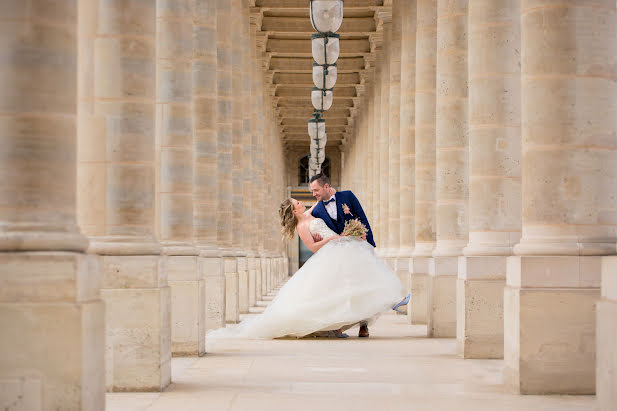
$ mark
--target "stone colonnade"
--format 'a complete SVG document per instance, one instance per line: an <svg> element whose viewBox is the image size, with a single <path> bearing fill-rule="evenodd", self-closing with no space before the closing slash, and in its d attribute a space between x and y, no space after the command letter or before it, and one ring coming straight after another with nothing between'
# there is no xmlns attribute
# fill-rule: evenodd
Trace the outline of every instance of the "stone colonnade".
<svg viewBox="0 0 617 411"><path fill-rule="evenodd" d="M617 21L615 1L571 2L556 5L551 1L418 0L414 2L396 0L377 14L384 40L362 97L363 111L345 148L343 186L357 192L375 229L378 250L404 278L412 295L407 317L414 324L427 324L427 336L457 338L458 353L465 358L505 358L505 384L519 393L598 393L600 409L612 409L616 403L617 257L605 257L616 254L617 228L617 136L617 75L614 70Z"/></svg>
<svg viewBox="0 0 617 411"><path fill-rule="evenodd" d="M285 196L283 147L273 120L272 100L264 85L264 63L247 3L210 0L180 0L95 2L84 0L54 4L36 0L4 6L0 16L2 45L0 118L0 319L3 329L0 360L1 402L31 409L104 409L104 389L118 391L160 391L171 382L171 355L204 355L206 331L235 321L288 276L284 248L278 232L278 203Z"/></svg>

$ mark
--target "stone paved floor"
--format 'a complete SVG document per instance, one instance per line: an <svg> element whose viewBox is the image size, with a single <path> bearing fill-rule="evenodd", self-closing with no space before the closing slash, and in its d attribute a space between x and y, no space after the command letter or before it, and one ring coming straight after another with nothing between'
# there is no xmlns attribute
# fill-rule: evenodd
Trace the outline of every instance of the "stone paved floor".
<svg viewBox="0 0 617 411"><path fill-rule="evenodd" d="M455 339L425 339L425 326L408 326L403 317L389 314L383 316L371 329L371 338L358 340L356 329L352 338L345 340L316 339L261 341L235 341L213 346L211 352L202 358L174 358L172 368L172 384L164 393L107 393L107 411L130 411L251 410L294 410L354 410L492 410L594 410L595 396L521 396L507 393L502 384L502 360L463 360L456 357Z"/></svg>

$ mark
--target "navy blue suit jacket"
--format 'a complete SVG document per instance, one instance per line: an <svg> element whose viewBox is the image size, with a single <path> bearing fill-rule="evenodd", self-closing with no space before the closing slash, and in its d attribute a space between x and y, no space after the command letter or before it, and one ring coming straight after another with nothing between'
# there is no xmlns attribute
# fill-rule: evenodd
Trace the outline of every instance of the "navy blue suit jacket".
<svg viewBox="0 0 617 411"><path fill-rule="evenodd" d="M336 192L337 220L333 220L329 215L322 201L319 201L312 211L312 215L325 221L329 228L338 234L342 233L344 229L346 221L357 218L365 225L368 230L366 240L375 248L375 243L373 238L373 234L366 216L359 201L351 191L342 191L340 192ZM346 204L350 210L350 214L345 214L343 211L343 204Z"/></svg>

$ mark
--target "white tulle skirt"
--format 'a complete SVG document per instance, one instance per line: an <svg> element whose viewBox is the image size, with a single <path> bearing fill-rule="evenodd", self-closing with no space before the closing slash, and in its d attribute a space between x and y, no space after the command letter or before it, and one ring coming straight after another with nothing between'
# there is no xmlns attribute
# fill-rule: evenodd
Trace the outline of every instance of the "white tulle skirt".
<svg viewBox="0 0 617 411"><path fill-rule="evenodd" d="M372 322L380 314L388 310L403 298L403 287L397 276L387 264L377 256L372 246L365 241L354 238L343 237L329 242L310 258L289 280L262 314L246 319L236 326L214 330L208 333L206 340L209 346L214 340L233 338L258 339L269 339L281 337L302 337L315 332L348 328L362 321Z"/></svg>

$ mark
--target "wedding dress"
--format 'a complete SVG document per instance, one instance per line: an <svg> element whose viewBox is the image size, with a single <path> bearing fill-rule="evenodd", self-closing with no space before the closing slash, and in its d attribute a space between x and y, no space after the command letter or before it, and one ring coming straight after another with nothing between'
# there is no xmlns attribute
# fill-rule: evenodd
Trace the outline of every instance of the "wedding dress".
<svg viewBox="0 0 617 411"><path fill-rule="evenodd" d="M267 339L282 337L302 337L317 331L325 331L349 328L358 322L366 320L370 323L380 314L388 310L402 298L404 289L396 274L376 254L373 247L364 240L353 237L342 237L331 241L314 254L287 282L262 314L247 318L238 325L209 332L206 339L209 346L214 340L230 338ZM336 235L325 223L322 219L313 219L309 226L311 234L320 234L324 239Z"/></svg>

